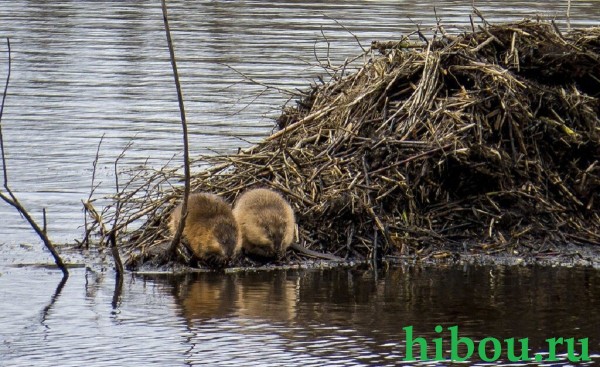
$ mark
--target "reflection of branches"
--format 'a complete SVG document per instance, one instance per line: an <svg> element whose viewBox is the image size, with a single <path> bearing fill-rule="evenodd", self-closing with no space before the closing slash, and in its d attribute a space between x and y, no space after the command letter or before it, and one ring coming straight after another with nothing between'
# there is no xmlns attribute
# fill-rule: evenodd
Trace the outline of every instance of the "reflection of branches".
<svg viewBox="0 0 600 367"><path fill-rule="evenodd" d="M0 198L8 204L12 206L23 216L38 235L51 253L57 266L61 269L64 275L68 275L68 270L47 235L45 228L40 228L39 226L20 202L9 187L6 161L2 130L2 125L1 121L9 83L10 79L11 65L11 51L9 39L7 37L8 57L8 71L1 104L0 109L0 148L3 167L4 183L4 187L6 193L0 191Z"/></svg>
<svg viewBox="0 0 600 367"><path fill-rule="evenodd" d="M55 291L50 301L44 308L41 313L41 322L45 327L45 323L49 313L59 297L68 279L68 274L64 274Z"/></svg>

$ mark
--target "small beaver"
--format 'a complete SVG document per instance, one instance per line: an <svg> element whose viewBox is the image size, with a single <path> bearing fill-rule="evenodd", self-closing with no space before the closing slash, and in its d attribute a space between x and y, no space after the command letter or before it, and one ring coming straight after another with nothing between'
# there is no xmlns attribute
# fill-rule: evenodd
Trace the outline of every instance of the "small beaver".
<svg viewBox="0 0 600 367"><path fill-rule="evenodd" d="M289 203L279 194L269 189L261 188L247 191L238 198L233 209L233 213L242 231L242 246L246 254L254 255L264 258L282 258L286 250L294 241L295 227L295 220L294 213Z"/></svg>
<svg viewBox="0 0 600 367"><path fill-rule="evenodd" d="M188 199L188 213L183 233L184 238L197 258L204 260L213 265L223 265L238 253L241 247L241 231L233 215L231 207L226 201L216 195L208 193L196 193L190 195ZM181 218L181 203L171 214L169 225L170 233L175 234Z"/></svg>

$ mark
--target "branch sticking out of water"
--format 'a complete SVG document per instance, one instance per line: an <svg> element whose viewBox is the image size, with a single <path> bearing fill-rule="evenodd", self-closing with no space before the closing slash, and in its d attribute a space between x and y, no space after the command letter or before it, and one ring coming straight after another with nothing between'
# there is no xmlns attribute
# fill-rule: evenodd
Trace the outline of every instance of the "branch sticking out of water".
<svg viewBox="0 0 600 367"><path fill-rule="evenodd" d="M8 61L8 71L1 104L0 109L0 148L3 166L4 184L5 193L0 190L0 198L8 204L12 206L23 216L38 235L51 253L54 259L56 264L61 270L65 276L68 276L68 271L64 263L46 233L45 216L45 211L44 214L44 227L42 228L38 225L11 190L8 181L7 167L2 132L2 120L3 110L7 94L8 87L10 79L11 65L11 54L10 41L7 37Z"/></svg>
<svg viewBox="0 0 600 367"><path fill-rule="evenodd" d="M104 238L105 230L101 217L95 210L92 203L92 198L96 189L100 184L96 184L95 182L97 167L99 159L100 148L106 134L103 134L99 141L97 146L95 158L92 164L93 165L91 185L90 193L87 200L82 202L84 209L84 224L85 232L83 241L79 246L85 246L85 248L89 248L90 239L90 235L96 225L100 226L100 230L102 234L102 238ZM94 220L96 224L92 224L88 225L88 215L90 215Z"/></svg>
<svg viewBox="0 0 600 367"><path fill-rule="evenodd" d="M162 0L162 8L163 18L172 67L179 105L182 129L184 148L184 177L185 182L182 209L182 216L169 248L169 252L173 258L176 253L182 236L187 215L187 207L188 197L190 193L190 164L187 125L182 92L179 79L174 50L168 20L166 1Z"/></svg>
<svg viewBox="0 0 600 367"><path fill-rule="evenodd" d="M117 202L114 215L113 226L109 234L109 242L112 254L115 264L117 274L117 278L122 282L124 271L123 264L121 260L117 243L117 235L119 219L121 212L122 202ZM131 141L124 149L120 155L116 159L114 163L115 185L116 191L116 195L119 196L120 194L119 178L118 165L119 160L124 157L125 153L132 144Z"/></svg>

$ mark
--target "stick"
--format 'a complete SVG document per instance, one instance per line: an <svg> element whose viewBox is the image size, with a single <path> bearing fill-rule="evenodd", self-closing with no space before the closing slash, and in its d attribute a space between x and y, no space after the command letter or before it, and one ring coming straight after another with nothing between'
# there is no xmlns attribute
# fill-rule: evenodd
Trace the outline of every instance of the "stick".
<svg viewBox="0 0 600 367"><path fill-rule="evenodd" d="M3 167L4 179L4 187L8 187L8 181L7 168L5 156L5 149L4 149L1 119L3 115L3 110L7 94L7 91L10 79L11 71L11 50L9 37L5 40L7 41L8 63L8 67L7 76L4 89L3 94L2 102L0 106L0 147Z"/></svg>
<svg viewBox="0 0 600 367"><path fill-rule="evenodd" d="M92 162L93 167L91 185L90 193L86 202L82 200L84 207L84 226L85 230L84 239L80 246L84 246L89 249L89 236L93 229L94 225L92 223L89 227L87 222L88 218L88 206L85 204L88 204L93 207L91 203L92 202L92 198L97 187L95 183L95 180L101 145L106 134L103 134L98 143L94 161ZM99 219L99 215L96 220L96 224L100 225Z"/></svg>
<svg viewBox="0 0 600 367"><path fill-rule="evenodd" d="M120 306L123 287L123 281L124 279L122 275L115 278L115 286L114 290L111 305L113 309L113 310L117 310Z"/></svg>
<svg viewBox="0 0 600 367"><path fill-rule="evenodd" d="M175 255L182 236L187 216L187 209L188 197L190 193L190 173L189 150L187 127L184 105L180 82L179 79L174 50L169 26L167 8L165 0L161 0L164 25L170 54L171 65L172 65L174 79L177 91L183 135L184 151L184 176L185 178L184 193L181 212L181 219L178 226L169 248L169 252L172 257Z"/></svg>
<svg viewBox="0 0 600 367"><path fill-rule="evenodd" d="M312 257L321 258L327 260L338 262L342 262L346 260L342 258L329 253L321 253L307 248L301 244L297 243L293 243L290 247L296 251Z"/></svg>
<svg viewBox="0 0 600 367"><path fill-rule="evenodd" d="M11 54L10 41L7 37L8 57L8 70L2 101L0 108L0 149L2 158L4 179L4 187L9 196L0 191L0 198L13 207L23 216L38 235L51 253L57 266L58 266L65 276L68 276L68 271L60 256L45 232L45 228L40 228L39 226L19 201L10 188L8 182L8 177L2 131L2 118L3 110L10 78L11 64Z"/></svg>
<svg viewBox="0 0 600 367"><path fill-rule="evenodd" d="M109 237L109 242L111 249L112 254L115 264L117 276L117 282L122 281L123 276L124 272L123 264L121 260L117 244L117 227L122 205L122 201L118 200L115 209L115 213L113 223L113 227L110 232ZM118 166L118 162L124 155L127 149L131 146L131 141L124 149L122 153L117 157L114 163L115 182L116 194L119 195L119 191Z"/></svg>
<svg viewBox="0 0 600 367"><path fill-rule="evenodd" d="M43 216L43 225L42 229L44 234L47 234L47 223L46 208L43 208L43 212L42 210Z"/></svg>
<svg viewBox="0 0 600 367"><path fill-rule="evenodd" d="M352 35L355 40L359 46L362 50L363 54L367 52L367 50L361 43L359 39L356 35L340 22L338 20L323 13L323 16L331 20L332 20L346 31L351 35Z"/></svg>
<svg viewBox="0 0 600 367"><path fill-rule="evenodd" d="M373 255L372 261L372 265L375 276L377 276L377 259L378 253L377 255L378 241L378 230L376 226L373 227L374 233L373 242L373 246L372 257Z"/></svg>
<svg viewBox="0 0 600 367"><path fill-rule="evenodd" d="M291 97L297 97L301 96L301 93L295 91L266 84L257 80L228 64L220 64L230 69L241 76L245 79L252 83L263 87L268 90L274 90L279 92L283 94L289 95Z"/></svg>
<svg viewBox="0 0 600 367"><path fill-rule="evenodd" d="M568 31L571 31L570 10L571 12L571 0L568 0L567 11L567 15L566 13L567 19Z"/></svg>

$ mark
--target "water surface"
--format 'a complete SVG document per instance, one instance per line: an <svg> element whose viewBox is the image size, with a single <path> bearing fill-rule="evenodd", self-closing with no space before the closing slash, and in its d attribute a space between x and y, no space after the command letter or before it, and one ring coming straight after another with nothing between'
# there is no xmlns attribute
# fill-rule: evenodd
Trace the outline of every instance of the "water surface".
<svg viewBox="0 0 600 367"><path fill-rule="evenodd" d="M200 365L223 366L342 366L449 365L444 362L406 362L406 337L403 327L413 326L415 335L428 339L434 354L432 340L437 337L449 338L448 333L435 333L435 325L458 326L461 334L478 342L485 337L506 338L529 338L530 355L547 351L544 340L553 337L589 338L591 361L585 366L600 362L600 271L589 269L506 267L408 267L377 274L356 270L301 270L226 274L209 273L181 276L126 276L121 292L115 293L114 273L75 268L65 284L60 284L60 272L28 268L6 268L0 277L0 345L1 365L12 366L93 366ZM541 365L553 366L571 365L564 354L558 361ZM536 363L510 364L504 356L497 365L540 365ZM477 358L470 358L466 365L486 365Z"/></svg>

